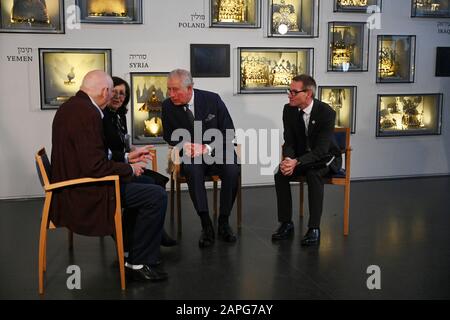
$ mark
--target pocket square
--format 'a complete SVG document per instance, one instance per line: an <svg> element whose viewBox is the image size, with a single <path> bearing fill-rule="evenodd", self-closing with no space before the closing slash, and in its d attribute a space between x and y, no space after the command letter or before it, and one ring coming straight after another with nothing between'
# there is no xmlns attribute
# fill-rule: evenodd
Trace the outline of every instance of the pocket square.
<svg viewBox="0 0 450 320"><path fill-rule="evenodd" d="M207 114L209 115L205 118L205 122L211 121L211 120L215 118L215 115L213 114Z"/></svg>

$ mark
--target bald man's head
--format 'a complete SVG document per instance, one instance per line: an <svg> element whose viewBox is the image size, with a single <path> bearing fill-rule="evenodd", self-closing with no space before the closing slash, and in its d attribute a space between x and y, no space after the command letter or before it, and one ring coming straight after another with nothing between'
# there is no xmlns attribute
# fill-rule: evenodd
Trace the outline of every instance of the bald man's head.
<svg viewBox="0 0 450 320"><path fill-rule="evenodd" d="M112 97L113 82L110 76L105 72L101 70L94 70L87 73L83 79L80 89L91 97L102 110L109 102Z"/></svg>

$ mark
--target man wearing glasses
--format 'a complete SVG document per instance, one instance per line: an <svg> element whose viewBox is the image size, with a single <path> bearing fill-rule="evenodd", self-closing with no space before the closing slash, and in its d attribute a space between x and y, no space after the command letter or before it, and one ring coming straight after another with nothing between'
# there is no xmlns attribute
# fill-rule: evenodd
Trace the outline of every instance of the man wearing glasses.
<svg viewBox="0 0 450 320"><path fill-rule="evenodd" d="M295 177L302 175L306 177L308 188L308 196L310 216L308 226L308 231L301 241L301 245L306 246L318 245L320 241L320 231L319 226L322 213L323 197L324 188L322 178L331 172L338 172L342 164L341 153L334 140L334 130L336 113L329 105L314 98L316 90L316 82L311 76L302 74L294 77L288 91L289 103L284 106L283 115L284 136L283 159L275 176L275 182L277 197L279 227L272 236L273 241L289 239L294 234L294 226L292 220L292 200L289 182Z"/></svg>

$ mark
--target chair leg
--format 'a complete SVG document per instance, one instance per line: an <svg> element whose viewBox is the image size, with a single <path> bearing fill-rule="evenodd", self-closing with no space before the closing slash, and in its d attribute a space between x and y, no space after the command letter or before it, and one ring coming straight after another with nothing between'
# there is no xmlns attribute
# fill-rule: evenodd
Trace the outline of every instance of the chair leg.
<svg viewBox="0 0 450 320"><path fill-rule="evenodd" d="M68 242L69 250L73 250L73 232L69 230L68 231Z"/></svg>
<svg viewBox="0 0 450 320"><path fill-rule="evenodd" d="M125 277L124 260L123 234L122 233L122 221L121 208L119 207L120 208L116 209L115 215L114 220L115 218L115 227L116 241L116 245L118 256L119 265L120 273L121 289L124 290L126 289Z"/></svg>
<svg viewBox="0 0 450 320"><path fill-rule="evenodd" d="M176 184L176 198L177 216L177 224L178 234L181 234L182 232L182 221L181 214L181 192L180 183L177 179Z"/></svg>
<svg viewBox="0 0 450 320"><path fill-rule="evenodd" d="M43 260L43 272L45 273L47 270L46 265L47 267L47 261L46 257L47 253L47 241L44 241Z"/></svg>
<svg viewBox="0 0 450 320"><path fill-rule="evenodd" d="M38 265L39 290L39 294L44 294L44 272L46 268L46 253L47 231L49 211L52 196L52 192L48 192L50 193L46 193L44 205L42 214L40 230L39 248Z"/></svg>
<svg viewBox="0 0 450 320"><path fill-rule="evenodd" d="M304 187L303 182L300 182L299 188L300 196L299 213L299 218L303 218L304 214Z"/></svg>
<svg viewBox="0 0 450 320"><path fill-rule="evenodd" d="M170 208L171 220L173 223L174 217L174 200L175 202L174 195L174 181L171 173L170 178Z"/></svg>
<svg viewBox="0 0 450 320"><path fill-rule="evenodd" d="M217 219L218 213L218 206L217 202L218 192L218 185L217 181L213 181L213 203L214 217L214 221L218 220Z"/></svg>
<svg viewBox="0 0 450 320"><path fill-rule="evenodd" d="M240 173L239 175L238 181L237 200L237 226L239 230L241 228L242 220L242 179Z"/></svg>
<svg viewBox="0 0 450 320"><path fill-rule="evenodd" d="M350 196L350 183L349 183L345 185L344 192L345 193L344 198L344 236L347 236L349 233L349 216Z"/></svg>

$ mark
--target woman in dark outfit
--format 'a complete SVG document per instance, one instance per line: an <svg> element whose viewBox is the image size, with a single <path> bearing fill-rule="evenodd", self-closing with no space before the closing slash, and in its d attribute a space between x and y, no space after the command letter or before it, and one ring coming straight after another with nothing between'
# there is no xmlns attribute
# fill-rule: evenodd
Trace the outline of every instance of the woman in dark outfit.
<svg viewBox="0 0 450 320"><path fill-rule="evenodd" d="M113 97L109 105L103 111L104 115L103 122L106 145L112 153L112 160L119 162L128 162L128 155L133 152L136 148L131 146L127 128L126 118L126 114L128 110L126 107L130 98L130 88L127 82L118 77L112 77L114 86L113 93ZM159 185L164 188L170 179L163 175L151 170L145 169L144 174L138 177L134 177L134 182ZM172 246L176 245L176 241L171 238L164 230L161 242L161 246ZM124 224L134 224L134 215L128 214L124 211ZM130 238L129 235L125 235L125 238ZM148 148L151 146L146 146L142 148Z"/></svg>

